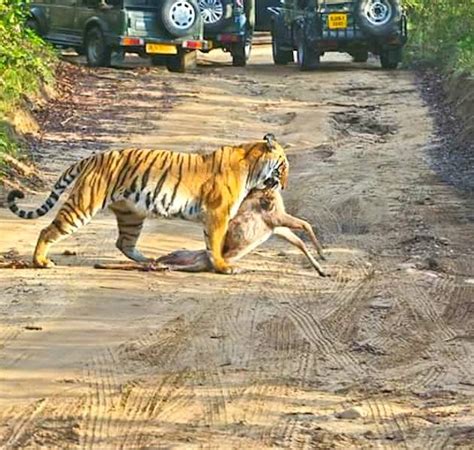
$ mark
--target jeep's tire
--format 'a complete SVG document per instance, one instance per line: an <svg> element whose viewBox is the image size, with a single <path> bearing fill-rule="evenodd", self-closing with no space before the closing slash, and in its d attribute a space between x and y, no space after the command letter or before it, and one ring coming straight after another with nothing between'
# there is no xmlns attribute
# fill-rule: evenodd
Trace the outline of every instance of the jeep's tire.
<svg viewBox="0 0 474 450"><path fill-rule="evenodd" d="M37 20L33 17L29 17L26 21L25 23L25 27L30 30L37 34L37 35L41 36L41 31L40 26Z"/></svg>
<svg viewBox="0 0 474 450"><path fill-rule="evenodd" d="M301 39L298 43L297 56L297 60L300 70L304 71L308 71L317 69L319 65L320 61L320 55L318 51L307 43L306 39Z"/></svg>
<svg viewBox="0 0 474 450"><path fill-rule="evenodd" d="M196 23L200 14L198 5L196 4L194 0L164 0L161 10L161 17L164 26L169 33L177 37L185 36L189 34Z"/></svg>
<svg viewBox="0 0 474 450"><path fill-rule="evenodd" d="M247 36L244 41L233 44L230 51L232 58L232 65L235 67L245 67L250 57L251 52L252 38Z"/></svg>
<svg viewBox="0 0 474 450"><path fill-rule="evenodd" d="M393 70L397 69L402 59L402 48L394 48L392 49L383 50L380 55L380 60L382 68L388 70Z"/></svg>
<svg viewBox="0 0 474 450"><path fill-rule="evenodd" d="M227 25L232 22L232 17L228 18L225 17L226 13L227 7L231 2L231 0L198 0L198 3L205 30L210 32L214 32L222 30Z"/></svg>
<svg viewBox="0 0 474 450"><path fill-rule="evenodd" d="M76 46L75 48L74 46L74 49L78 56L82 56L85 55L85 51L84 47L80 46Z"/></svg>
<svg viewBox="0 0 474 450"><path fill-rule="evenodd" d="M100 28L95 26L87 31L85 39L85 52L88 65L92 67L109 67L111 63L111 57L112 51L111 47L107 45L104 34Z"/></svg>
<svg viewBox="0 0 474 450"><path fill-rule="evenodd" d="M368 61L369 54L368 50L364 49L359 49L361 50L358 50L351 52L351 56L352 56L354 62L359 63L364 63Z"/></svg>
<svg viewBox="0 0 474 450"><path fill-rule="evenodd" d="M171 72L178 72L183 73L187 71L196 67L197 55L197 51L187 51L180 49L177 55L168 56L166 63L167 69Z"/></svg>
<svg viewBox="0 0 474 450"><path fill-rule="evenodd" d="M356 6L356 19L359 26L363 31L371 35L382 36L386 35L392 32L401 19L401 11L400 0L360 0Z"/></svg>
<svg viewBox="0 0 474 450"><path fill-rule="evenodd" d="M278 35L277 29L278 25L274 23L272 26L271 37L272 35L272 52L273 60L276 65L285 65L289 63L294 61L293 50L285 50L281 49L281 40Z"/></svg>
<svg viewBox="0 0 474 450"><path fill-rule="evenodd" d="M151 64L154 66L166 66L168 61L168 58L170 57L163 55L155 55L151 57Z"/></svg>

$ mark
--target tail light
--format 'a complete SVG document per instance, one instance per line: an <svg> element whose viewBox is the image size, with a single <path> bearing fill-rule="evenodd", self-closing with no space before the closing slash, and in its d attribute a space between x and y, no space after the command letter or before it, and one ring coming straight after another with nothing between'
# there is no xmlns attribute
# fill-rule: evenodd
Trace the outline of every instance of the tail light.
<svg viewBox="0 0 474 450"><path fill-rule="evenodd" d="M144 45L144 40L140 38L130 37L123 37L121 40L121 45L124 46L140 46Z"/></svg>
<svg viewBox="0 0 474 450"><path fill-rule="evenodd" d="M182 43L182 47L184 48L196 50L200 49L201 50L208 50L213 47L212 46L211 42L209 41L202 40L202 41L187 40Z"/></svg>

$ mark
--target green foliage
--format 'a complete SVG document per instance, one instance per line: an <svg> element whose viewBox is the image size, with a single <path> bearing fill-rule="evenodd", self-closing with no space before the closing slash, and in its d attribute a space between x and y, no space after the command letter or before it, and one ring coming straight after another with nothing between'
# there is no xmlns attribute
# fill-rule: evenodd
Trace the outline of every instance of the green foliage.
<svg viewBox="0 0 474 450"><path fill-rule="evenodd" d="M474 73L474 4L472 0L404 0L404 6L408 10L410 26L410 41L408 47L408 55L412 62L436 66L443 68Z"/></svg>
<svg viewBox="0 0 474 450"><path fill-rule="evenodd" d="M33 32L25 27L25 23L28 17L28 6L29 0L0 0L0 165L1 163L1 153L16 153L17 145L9 129L7 117L8 113L16 107L25 96L35 93L42 82L52 81L55 59L54 51L38 36Z"/></svg>

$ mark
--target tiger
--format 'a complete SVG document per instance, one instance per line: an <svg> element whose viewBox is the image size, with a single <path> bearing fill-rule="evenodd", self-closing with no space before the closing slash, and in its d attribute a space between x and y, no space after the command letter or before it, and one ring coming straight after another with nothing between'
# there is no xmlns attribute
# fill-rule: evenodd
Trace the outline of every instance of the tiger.
<svg viewBox="0 0 474 450"><path fill-rule="evenodd" d="M223 247L229 221L235 216L242 201L252 189L264 189L269 185L283 189L287 186L289 166L284 149L278 142L273 134L269 133L261 140L234 146L223 146L209 154L176 152L167 150L135 149L112 150L92 155L77 162L64 171L55 184L49 196L41 206L31 211L17 207L17 200L25 197L20 190L12 190L7 197L8 208L15 214L24 219L35 219L49 213L69 185L74 184L69 196L61 207L52 223L41 231L33 254L33 265L38 268L48 268L56 265L47 256L52 245L88 223L98 212L108 208L115 214L119 233L116 246L125 256L136 262L149 262L153 260L142 254L136 247L145 219L150 215L202 222L206 247L215 272L225 274L234 273L234 268L223 258Z"/></svg>

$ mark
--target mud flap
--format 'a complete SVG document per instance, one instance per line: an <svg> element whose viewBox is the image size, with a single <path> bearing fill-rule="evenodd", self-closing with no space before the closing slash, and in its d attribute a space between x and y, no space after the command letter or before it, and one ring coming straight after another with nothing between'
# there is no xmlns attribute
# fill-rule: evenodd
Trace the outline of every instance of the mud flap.
<svg viewBox="0 0 474 450"><path fill-rule="evenodd" d="M195 50L191 51L187 51L181 48L180 48L177 55L169 56L166 63L167 69L171 72L178 72L183 73L187 71L195 68L197 63L197 53Z"/></svg>

